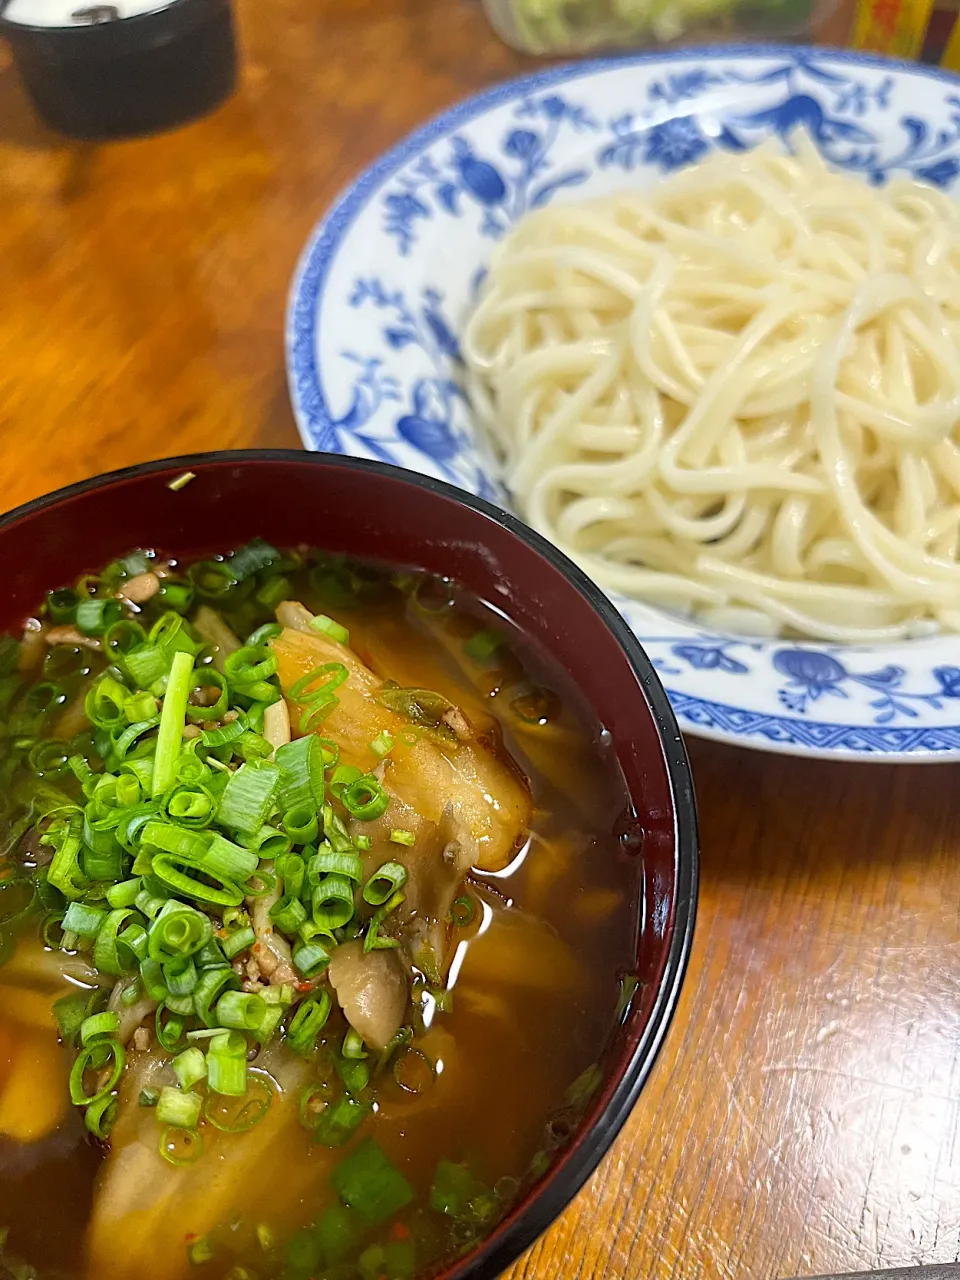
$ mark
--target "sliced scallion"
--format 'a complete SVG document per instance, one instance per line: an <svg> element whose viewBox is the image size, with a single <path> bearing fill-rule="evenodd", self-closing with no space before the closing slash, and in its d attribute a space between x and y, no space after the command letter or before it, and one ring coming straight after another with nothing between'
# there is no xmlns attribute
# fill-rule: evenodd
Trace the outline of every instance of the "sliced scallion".
<svg viewBox="0 0 960 1280"><path fill-rule="evenodd" d="M200 1095L189 1091L185 1091L174 1087L166 1086L161 1089L156 1109L158 1123L184 1129L195 1129L199 1121L202 1103Z"/></svg>

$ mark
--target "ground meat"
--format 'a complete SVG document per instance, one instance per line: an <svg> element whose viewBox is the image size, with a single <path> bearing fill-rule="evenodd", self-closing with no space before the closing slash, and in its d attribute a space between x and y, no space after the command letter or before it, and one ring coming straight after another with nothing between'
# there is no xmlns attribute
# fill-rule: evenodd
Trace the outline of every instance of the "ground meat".
<svg viewBox="0 0 960 1280"><path fill-rule="evenodd" d="M150 1031L145 1027L138 1027L133 1034L133 1045L136 1050L145 1051L149 1049L150 1045Z"/></svg>
<svg viewBox="0 0 960 1280"><path fill-rule="evenodd" d="M117 592L118 595L134 604L139 605L144 603L153 597L160 590L160 580L154 572L146 572L135 576L126 581Z"/></svg>
<svg viewBox="0 0 960 1280"><path fill-rule="evenodd" d="M95 651L100 651L102 646L99 640L93 637L83 635L76 627L69 625L51 627L44 634L44 639L47 645L56 645L61 644L85 647Z"/></svg>

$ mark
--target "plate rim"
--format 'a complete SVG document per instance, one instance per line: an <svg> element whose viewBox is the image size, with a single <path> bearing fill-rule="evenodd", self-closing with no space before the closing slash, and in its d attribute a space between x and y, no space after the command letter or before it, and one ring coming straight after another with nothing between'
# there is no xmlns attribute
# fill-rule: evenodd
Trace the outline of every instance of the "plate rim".
<svg viewBox="0 0 960 1280"><path fill-rule="evenodd" d="M472 94L433 114L366 165L337 195L315 223L301 251L289 285L284 324L284 348L287 384L298 433L306 451L339 453L317 448L314 430L332 425L317 367L320 312L325 285L336 255L354 222L397 170L428 146L493 109L527 93L635 66L738 59L789 58L811 54L835 64L884 70L960 88L960 75L939 68L864 52L807 44L749 42L708 46L693 45L671 50L652 50L566 62L510 78ZM885 731L883 726L847 725L841 722L801 720L764 711L756 711L670 689L665 679L664 684L685 734L747 749L808 758L852 762L932 764L960 761L960 746L930 747L921 745L905 750L870 749L844 741ZM748 732L696 723L680 703L701 708L710 720L740 713L757 721ZM800 738L816 731L835 732L837 741L831 746L810 745ZM960 718L958 724L918 727L916 733L960 732ZM767 734L774 729L785 735L777 741Z"/></svg>

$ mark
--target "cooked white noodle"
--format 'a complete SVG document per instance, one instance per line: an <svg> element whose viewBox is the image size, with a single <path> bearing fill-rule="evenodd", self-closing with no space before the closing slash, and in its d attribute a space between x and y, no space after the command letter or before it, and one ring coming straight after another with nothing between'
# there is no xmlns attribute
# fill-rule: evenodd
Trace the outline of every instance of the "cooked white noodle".
<svg viewBox="0 0 960 1280"><path fill-rule="evenodd" d="M474 405L505 462L505 479L523 515L607 588L689 611L713 623L770 632L785 628L834 641L888 641L960 625L960 207L943 192L905 179L880 189L826 168L808 138L797 135L792 156L767 145L740 157L721 152L646 192L546 208L525 217L497 251L463 344Z"/></svg>

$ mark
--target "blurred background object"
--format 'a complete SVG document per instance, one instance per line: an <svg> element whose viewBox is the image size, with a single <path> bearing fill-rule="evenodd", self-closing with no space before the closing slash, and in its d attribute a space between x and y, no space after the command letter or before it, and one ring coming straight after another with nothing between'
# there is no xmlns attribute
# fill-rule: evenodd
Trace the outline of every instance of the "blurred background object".
<svg viewBox="0 0 960 1280"><path fill-rule="evenodd" d="M837 9L837 0L482 0L489 18L498 34L515 48L537 55L572 54L692 41L715 42L741 38L786 39L815 39Z"/></svg>
<svg viewBox="0 0 960 1280"><path fill-rule="evenodd" d="M141 135L181 124L206 113L232 92L236 82L236 53L230 0L120 0L115 4L89 3L79 0L10 0L0 8L0 34L7 36L22 80L40 117L52 128L68 136L91 140Z"/></svg>

